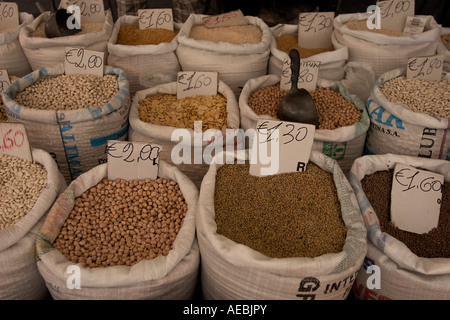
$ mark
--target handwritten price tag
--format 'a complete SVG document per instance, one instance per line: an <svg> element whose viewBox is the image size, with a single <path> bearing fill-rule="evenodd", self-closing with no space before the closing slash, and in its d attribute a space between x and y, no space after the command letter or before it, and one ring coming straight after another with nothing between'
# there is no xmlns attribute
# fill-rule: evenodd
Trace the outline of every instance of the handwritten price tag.
<svg viewBox="0 0 450 320"><path fill-rule="evenodd" d="M303 88L308 91L314 91L316 87L317 83L320 61L314 61L302 59L300 62L300 68L298 82L297 84L298 88ZM287 57L284 62L282 66L282 70L280 80L280 90L289 90L291 87L291 62L289 57Z"/></svg>
<svg viewBox="0 0 450 320"><path fill-rule="evenodd" d="M401 164L397 164L394 170L394 175L392 184L391 203L391 219L395 226L402 230L419 234L427 233L438 225L440 211L440 207L442 200L442 188L444 181L444 176L439 174L417 169L411 166Z"/></svg>
<svg viewBox="0 0 450 320"><path fill-rule="evenodd" d="M67 8L75 14L80 14L80 19L82 24L87 23L103 23L105 20L105 15L104 4L103 0L67 0L65 1L61 1L59 8L67 9Z"/></svg>
<svg viewBox="0 0 450 320"><path fill-rule="evenodd" d="M21 123L5 122L0 122L0 153L18 157L27 160L31 162L33 161L29 142L26 131L25 125Z"/></svg>
<svg viewBox="0 0 450 320"><path fill-rule="evenodd" d="M0 30L4 30L14 28L18 26L19 26L20 22L19 21L19 14L18 7L17 3L13 2L0 2Z"/></svg>
<svg viewBox="0 0 450 320"><path fill-rule="evenodd" d="M314 137L315 127L314 125L272 120L265 120L259 119L257 124L251 152L250 165L250 174L256 176L263 176L283 173L288 172L305 171L310 155Z"/></svg>
<svg viewBox="0 0 450 320"><path fill-rule="evenodd" d="M209 28L224 27L228 26L243 25L247 25L248 23L246 19L241 10L233 11L217 15L210 16L208 17L204 17L202 20L205 26Z"/></svg>
<svg viewBox="0 0 450 320"><path fill-rule="evenodd" d="M414 0L390 0L386 1L379 1L375 4L380 8L381 24L381 28L391 30L403 32L406 22L408 16L414 16L415 12L415 4Z"/></svg>
<svg viewBox="0 0 450 320"><path fill-rule="evenodd" d="M157 178L159 167L159 155L162 148L161 146L143 142L133 142L112 140L107 143L107 151L108 180L114 180L118 178L127 180L140 179L140 180L148 178L153 180Z"/></svg>
<svg viewBox="0 0 450 320"><path fill-rule="evenodd" d="M205 72L187 71L183 71L178 73L177 78L177 98L179 99L191 96L198 95L216 95L218 88L218 72Z"/></svg>
<svg viewBox="0 0 450 320"><path fill-rule="evenodd" d="M139 24L139 29L162 28L174 31L173 14L172 9L170 8L168 9L142 9L138 10Z"/></svg>
<svg viewBox="0 0 450 320"><path fill-rule="evenodd" d="M64 59L65 74L88 74L95 75L101 77L104 73L104 52L93 51L91 50L86 50L82 48L78 48L67 47L65 50L65 61Z"/></svg>
<svg viewBox="0 0 450 320"><path fill-rule="evenodd" d="M11 84L9 76L7 70L0 70L0 92L6 90Z"/></svg>
<svg viewBox="0 0 450 320"><path fill-rule="evenodd" d="M439 81L442 79L443 65L444 55L436 55L435 56L423 57L417 57L408 59L406 74L406 79L419 79L433 81Z"/></svg>
<svg viewBox="0 0 450 320"><path fill-rule="evenodd" d="M298 34L298 46L305 48L332 48L331 36L333 31L334 12L315 12L311 13L299 13Z"/></svg>

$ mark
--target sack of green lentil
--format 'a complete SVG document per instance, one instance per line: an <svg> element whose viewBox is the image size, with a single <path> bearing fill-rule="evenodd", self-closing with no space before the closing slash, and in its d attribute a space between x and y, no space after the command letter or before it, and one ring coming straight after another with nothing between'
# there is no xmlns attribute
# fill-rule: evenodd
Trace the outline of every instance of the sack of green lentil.
<svg viewBox="0 0 450 320"><path fill-rule="evenodd" d="M144 141L163 146L159 157L170 164L175 165L194 182L199 189L203 178L209 167L208 159L204 155L211 139L205 132L213 130L222 132L222 137L226 137L226 129L239 129L240 125L238 102L231 88L219 79L218 95L212 96L196 96L180 99L176 98L176 81L136 92L133 98L129 119L130 126L129 141ZM201 134L195 126L195 121L201 121L202 127Z"/></svg>
<svg viewBox="0 0 450 320"><path fill-rule="evenodd" d="M389 153L428 158L450 160L450 137L447 133L450 123L450 74L444 73L441 81L431 81L405 78L405 68L390 71L379 77L367 101L366 107L370 120L364 154L384 154Z"/></svg>
<svg viewBox="0 0 450 320"><path fill-rule="evenodd" d="M107 61L108 48L107 45L113 29L114 24L112 15L110 10L106 10L104 23L85 23L81 25L81 31L75 35L51 38L47 38L45 32L45 23L52 12L45 12L40 15L20 31L19 40L25 54L33 71L43 67L51 67L56 64L63 63L65 58L65 47L83 48L89 50L104 52L104 61Z"/></svg>
<svg viewBox="0 0 450 320"><path fill-rule="evenodd" d="M52 157L42 149L32 149L33 163L22 159L4 154L0 154L0 187L2 191L0 204L0 300L32 300L45 299L49 297L49 293L36 265L35 241L38 232L49 210L57 198L66 188L66 183Z"/></svg>
<svg viewBox="0 0 450 320"><path fill-rule="evenodd" d="M248 153L228 153L224 154L239 162L232 164L223 164L222 154L215 157L203 181L197 206L196 222L201 258L201 282L204 299L240 300L282 299L297 300L343 300L347 298L366 253L366 231L353 190L336 161L318 152L313 151L306 171L260 177L249 175Z"/></svg>
<svg viewBox="0 0 450 320"><path fill-rule="evenodd" d="M107 179L107 164L100 165L83 174L73 181L53 205L38 234L36 244L38 259L37 266L53 298L58 300L93 299L109 300L172 299L192 299L197 281L200 258L197 240L195 234L195 208L198 197L198 191L191 181L176 168L160 160L159 166L158 179L133 180L127 181L118 179L111 181Z"/></svg>
<svg viewBox="0 0 450 320"><path fill-rule="evenodd" d="M450 236L448 227L450 216L450 162L445 160L430 159L392 154L382 155L369 155L356 159L349 175L349 181L355 192L368 233L368 251L363 265L357 277L353 290L355 297L362 300L380 300L384 299L403 300L450 300ZM390 203L394 168L397 163L408 165L444 176L440 214L438 226L425 234L417 234L401 230L394 226L390 220ZM377 266L376 275L373 270L367 270L369 266Z"/></svg>
<svg viewBox="0 0 450 320"><path fill-rule="evenodd" d="M450 72L450 28L442 28L441 36L441 40L438 42L437 53L437 54L441 54L444 55L444 71L449 72Z"/></svg>
<svg viewBox="0 0 450 320"><path fill-rule="evenodd" d="M346 88L338 81L319 79L315 91L311 93L318 109L319 127L315 132L312 150L321 152L337 161L344 173L348 173L354 160L363 154L367 132L370 122L363 102L356 95L350 94ZM280 76L274 75L268 75L249 80L245 85L239 98L240 120L243 130L255 129L258 119L278 119L277 114L278 105L282 98L288 91L282 93L279 88Z"/></svg>
<svg viewBox="0 0 450 320"><path fill-rule="evenodd" d="M84 172L107 160L106 149L107 140L126 140L128 131L128 117L130 106L130 99L128 89L128 82L123 72L118 68L106 66L103 77L88 75L64 75L64 66L61 64L52 68L41 68L14 82L2 95L8 119L12 121L24 123L27 130L31 146L48 151L55 159L61 172L68 183Z"/></svg>
<svg viewBox="0 0 450 320"><path fill-rule="evenodd" d="M178 46L176 51L182 70L201 71L218 71L219 79L224 81L233 91L237 98L242 88L247 80L267 74L268 64L270 53L270 45L272 38L271 30L261 18L246 15L247 25L213 28L208 28L203 25L202 18L207 15L191 14L180 30L178 36Z"/></svg>

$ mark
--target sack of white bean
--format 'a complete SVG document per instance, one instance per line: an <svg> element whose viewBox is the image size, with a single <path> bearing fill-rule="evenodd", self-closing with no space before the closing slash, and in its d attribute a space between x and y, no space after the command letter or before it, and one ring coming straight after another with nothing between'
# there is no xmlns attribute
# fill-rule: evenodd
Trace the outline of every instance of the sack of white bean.
<svg viewBox="0 0 450 320"><path fill-rule="evenodd" d="M273 37L270 29L263 20L257 17L249 16L245 17L248 22L246 26L235 26L209 29L203 25L202 19L206 15L196 14L191 14L180 30L178 37L178 46L176 51L182 70L203 71L218 71L220 79L228 85L238 97L242 88L247 80L267 74L268 64L270 53L270 44Z"/></svg>
<svg viewBox="0 0 450 320"><path fill-rule="evenodd" d="M7 70L9 75L12 76L22 77L31 72L31 67L23 50L19 40L19 35L22 28L33 21L33 15L22 11L19 15L19 26L11 30L3 30L0 35L0 69L4 69Z"/></svg>
<svg viewBox="0 0 450 320"><path fill-rule="evenodd" d="M63 64L50 68L41 68L14 82L2 95L6 112L9 120L24 123L27 130L31 146L48 151L55 159L61 172L68 183L84 172L107 160L106 149L107 140L126 140L128 132L128 117L130 106L130 99L128 89L128 82L122 70L118 68L106 66L103 77L87 75L65 75Z"/></svg>
<svg viewBox="0 0 450 320"><path fill-rule="evenodd" d="M385 154L389 153L419 157L450 160L450 137L447 133L450 123L450 74L443 73L442 81L431 81L415 79L405 79L405 68L391 70L378 78L367 101L366 107L370 120L370 126L368 130L364 154Z"/></svg>
<svg viewBox="0 0 450 320"><path fill-rule="evenodd" d="M105 14L105 21L102 23L86 23L81 25L82 31L74 35L61 37L47 38L45 32L45 23L52 12L45 12L40 15L20 31L19 40L24 52L33 71L43 67L51 67L56 64L63 63L65 58L65 48L68 47L82 48L95 51L104 52L104 61L107 61L108 47L108 42L112 32L114 25L112 14L108 9Z"/></svg>
<svg viewBox="0 0 450 320"><path fill-rule="evenodd" d="M193 298L198 276L200 257L195 231L195 209L198 197L198 190L190 180L176 168L160 160L157 180L108 180L107 163L97 166L74 180L55 202L37 236L36 247L38 258L37 266L53 298L67 300L114 300L169 299L180 300Z"/></svg>
<svg viewBox="0 0 450 320"><path fill-rule="evenodd" d="M354 285L353 290L355 298L363 300L450 300L450 281L449 232L448 224L450 217L450 162L445 160L429 159L393 154L382 155L369 155L356 159L348 176L351 185L355 192L368 233L368 249L366 257ZM391 221L391 197L394 167L398 164L402 164L445 176L442 188L439 221L437 227L424 234L418 234L402 230L395 226Z"/></svg>
<svg viewBox="0 0 450 320"><path fill-rule="evenodd" d="M197 206L197 233L201 257L201 281L204 299L231 300L236 299L247 300L273 299L278 300L343 300L347 298L366 253L366 231L353 190L336 161L320 153L313 151L306 171L261 177L251 176L245 164L232 163L218 164L216 159L222 159L223 153L216 156L203 181ZM227 157L244 162L250 158L247 152L225 153ZM322 200L309 201L317 192L323 192ZM309 177L302 179L303 173ZM241 199L237 206L236 199ZM294 218L301 215L301 219Z"/></svg>
<svg viewBox="0 0 450 320"><path fill-rule="evenodd" d="M49 297L49 293L36 265L35 243L37 234L45 219L49 210L57 198L65 189L67 185L54 160L48 153L40 149L32 149L32 156L34 163L12 156L0 155L0 187L2 191L0 204L0 300L32 300L45 299Z"/></svg>
<svg viewBox="0 0 450 320"><path fill-rule="evenodd" d="M444 65L443 70L447 72L450 72L450 28L442 28L441 36L441 40L438 42L437 53L437 54L441 54L444 55Z"/></svg>

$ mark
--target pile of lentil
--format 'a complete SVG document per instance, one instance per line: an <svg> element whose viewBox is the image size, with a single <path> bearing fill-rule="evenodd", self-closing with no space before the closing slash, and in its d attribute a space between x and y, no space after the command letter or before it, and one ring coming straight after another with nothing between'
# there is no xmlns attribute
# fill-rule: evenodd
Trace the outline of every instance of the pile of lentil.
<svg viewBox="0 0 450 320"><path fill-rule="evenodd" d="M380 28L382 29L375 29L377 28L369 29L367 26L367 20L353 20L355 21L350 21L344 24L351 29L355 30L368 31L387 35L392 36L404 36L403 32L398 31L394 30L386 29Z"/></svg>
<svg viewBox="0 0 450 320"><path fill-rule="evenodd" d="M47 172L41 164L29 161L13 156L5 154L0 154L0 190L2 190L2 195L0 198L0 230L13 226L32 209L39 197L46 187L47 183Z"/></svg>
<svg viewBox="0 0 450 320"><path fill-rule="evenodd" d="M104 23L82 23L81 26L81 31L80 31L74 35L81 35L99 32L103 29ZM31 37L36 37L47 38L45 31L45 28L46 20L43 20L34 31L33 30L30 34Z"/></svg>
<svg viewBox="0 0 450 320"><path fill-rule="evenodd" d="M441 38L443 43L447 49L448 50L450 50L450 34L446 34L448 35L442 35Z"/></svg>
<svg viewBox="0 0 450 320"><path fill-rule="evenodd" d="M65 255L67 259L75 263L82 263L92 268L119 265L131 266L143 260L147 260L162 256L168 255L181 228L188 208L183 195L177 182L159 177L155 180L148 179L127 181L120 179L112 181L104 179L95 186L87 190L75 200L75 205L65 221L53 245Z"/></svg>
<svg viewBox="0 0 450 320"><path fill-rule="evenodd" d="M295 49L299 52L301 58L307 58L320 53L334 51L334 49L330 48L303 48L298 45L298 35L284 35L282 36L275 37L277 48L278 49L288 54L289 54L290 50Z"/></svg>
<svg viewBox="0 0 450 320"><path fill-rule="evenodd" d="M174 31L163 28L159 28L139 29L138 23L133 25L123 25L120 27L117 39L117 44L126 45L157 45L161 43L167 42L171 42L175 38L179 31L174 29Z"/></svg>
<svg viewBox="0 0 450 320"><path fill-rule="evenodd" d="M364 192L372 206L379 220L381 230L402 242L417 256L428 258L450 258L450 184L444 181L442 192L442 199L438 226L425 234L417 234L399 229L391 222L390 208L393 173L393 169L374 172L373 174L367 175L360 181Z"/></svg>
<svg viewBox="0 0 450 320"><path fill-rule="evenodd" d="M211 129L217 129L222 130L227 128L227 102L225 97L221 94L213 95L198 95L177 99L177 96L173 94L156 94L139 101L139 116L140 120L146 122L158 125L169 126L180 128L194 129L194 121L202 121L202 132Z"/></svg>
<svg viewBox="0 0 450 320"><path fill-rule="evenodd" d="M47 76L40 79L17 94L14 99L18 103L26 107L43 110L74 110L86 107L96 107L101 106L109 102L118 92L118 79L117 75L109 74L100 77L92 75L63 74L56 76Z"/></svg>
<svg viewBox="0 0 450 320"><path fill-rule="evenodd" d="M5 108L3 103L0 103L0 122L8 121L8 120Z"/></svg>
<svg viewBox="0 0 450 320"><path fill-rule="evenodd" d="M234 44L244 44L249 43L251 44L260 43L262 39L262 30L258 26L252 25L227 26L225 27L209 28L203 25L196 25L191 28L189 37L196 40L204 40L216 42L226 42Z"/></svg>
<svg viewBox="0 0 450 320"><path fill-rule="evenodd" d="M323 254L341 252L345 241L347 230L342 219L340 205L332 174L327 172L310 162L305 172L286 173L262 177L253 176L249 174L249 164L225 164L219 168L216 178L214 202L215 210L215 217L218 233L236 242L247 246L267 256L274 258L301 257L316 257Z"/></svg>
<svg viewBox="0 0 450 320"><path fill-rule="evenodd" d="M316 89L310 93L315 103L318 114L319 121L319 125L318 129L327 129L332 130L341 127L350 126L359 121L362 113L352 102L344 98L340 93L336 92L329 88L320 87L316 87ZM248 96L248 106L258 115L268 115L278 120L277 112L278 107L282 99L289 91L280 89L279 83L275 85L265 87L254 91Z"/></svg>
<svg viewBox="0 0 450 320"><path fill-rule="evenodd" d="M379 87L381 91L386 97L390 101L397 103L415 112L418 112L442 118L450 119L450 80L432 81L417 79L407 79L403 75L385 82Z"/></svg>

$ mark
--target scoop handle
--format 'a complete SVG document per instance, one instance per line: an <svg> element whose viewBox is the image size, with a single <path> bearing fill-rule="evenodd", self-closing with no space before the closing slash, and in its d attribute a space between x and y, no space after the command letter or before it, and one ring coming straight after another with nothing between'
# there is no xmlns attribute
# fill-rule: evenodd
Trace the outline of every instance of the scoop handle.
<svg viewBox="0 0 450 320"><path fill-rule="evenodd" d="M289 55L291 62L291 88L290 92L294 92L298 91L298 82L300 66L300 55L298 51L299 50L294 49L290 50Z"/></svg>

